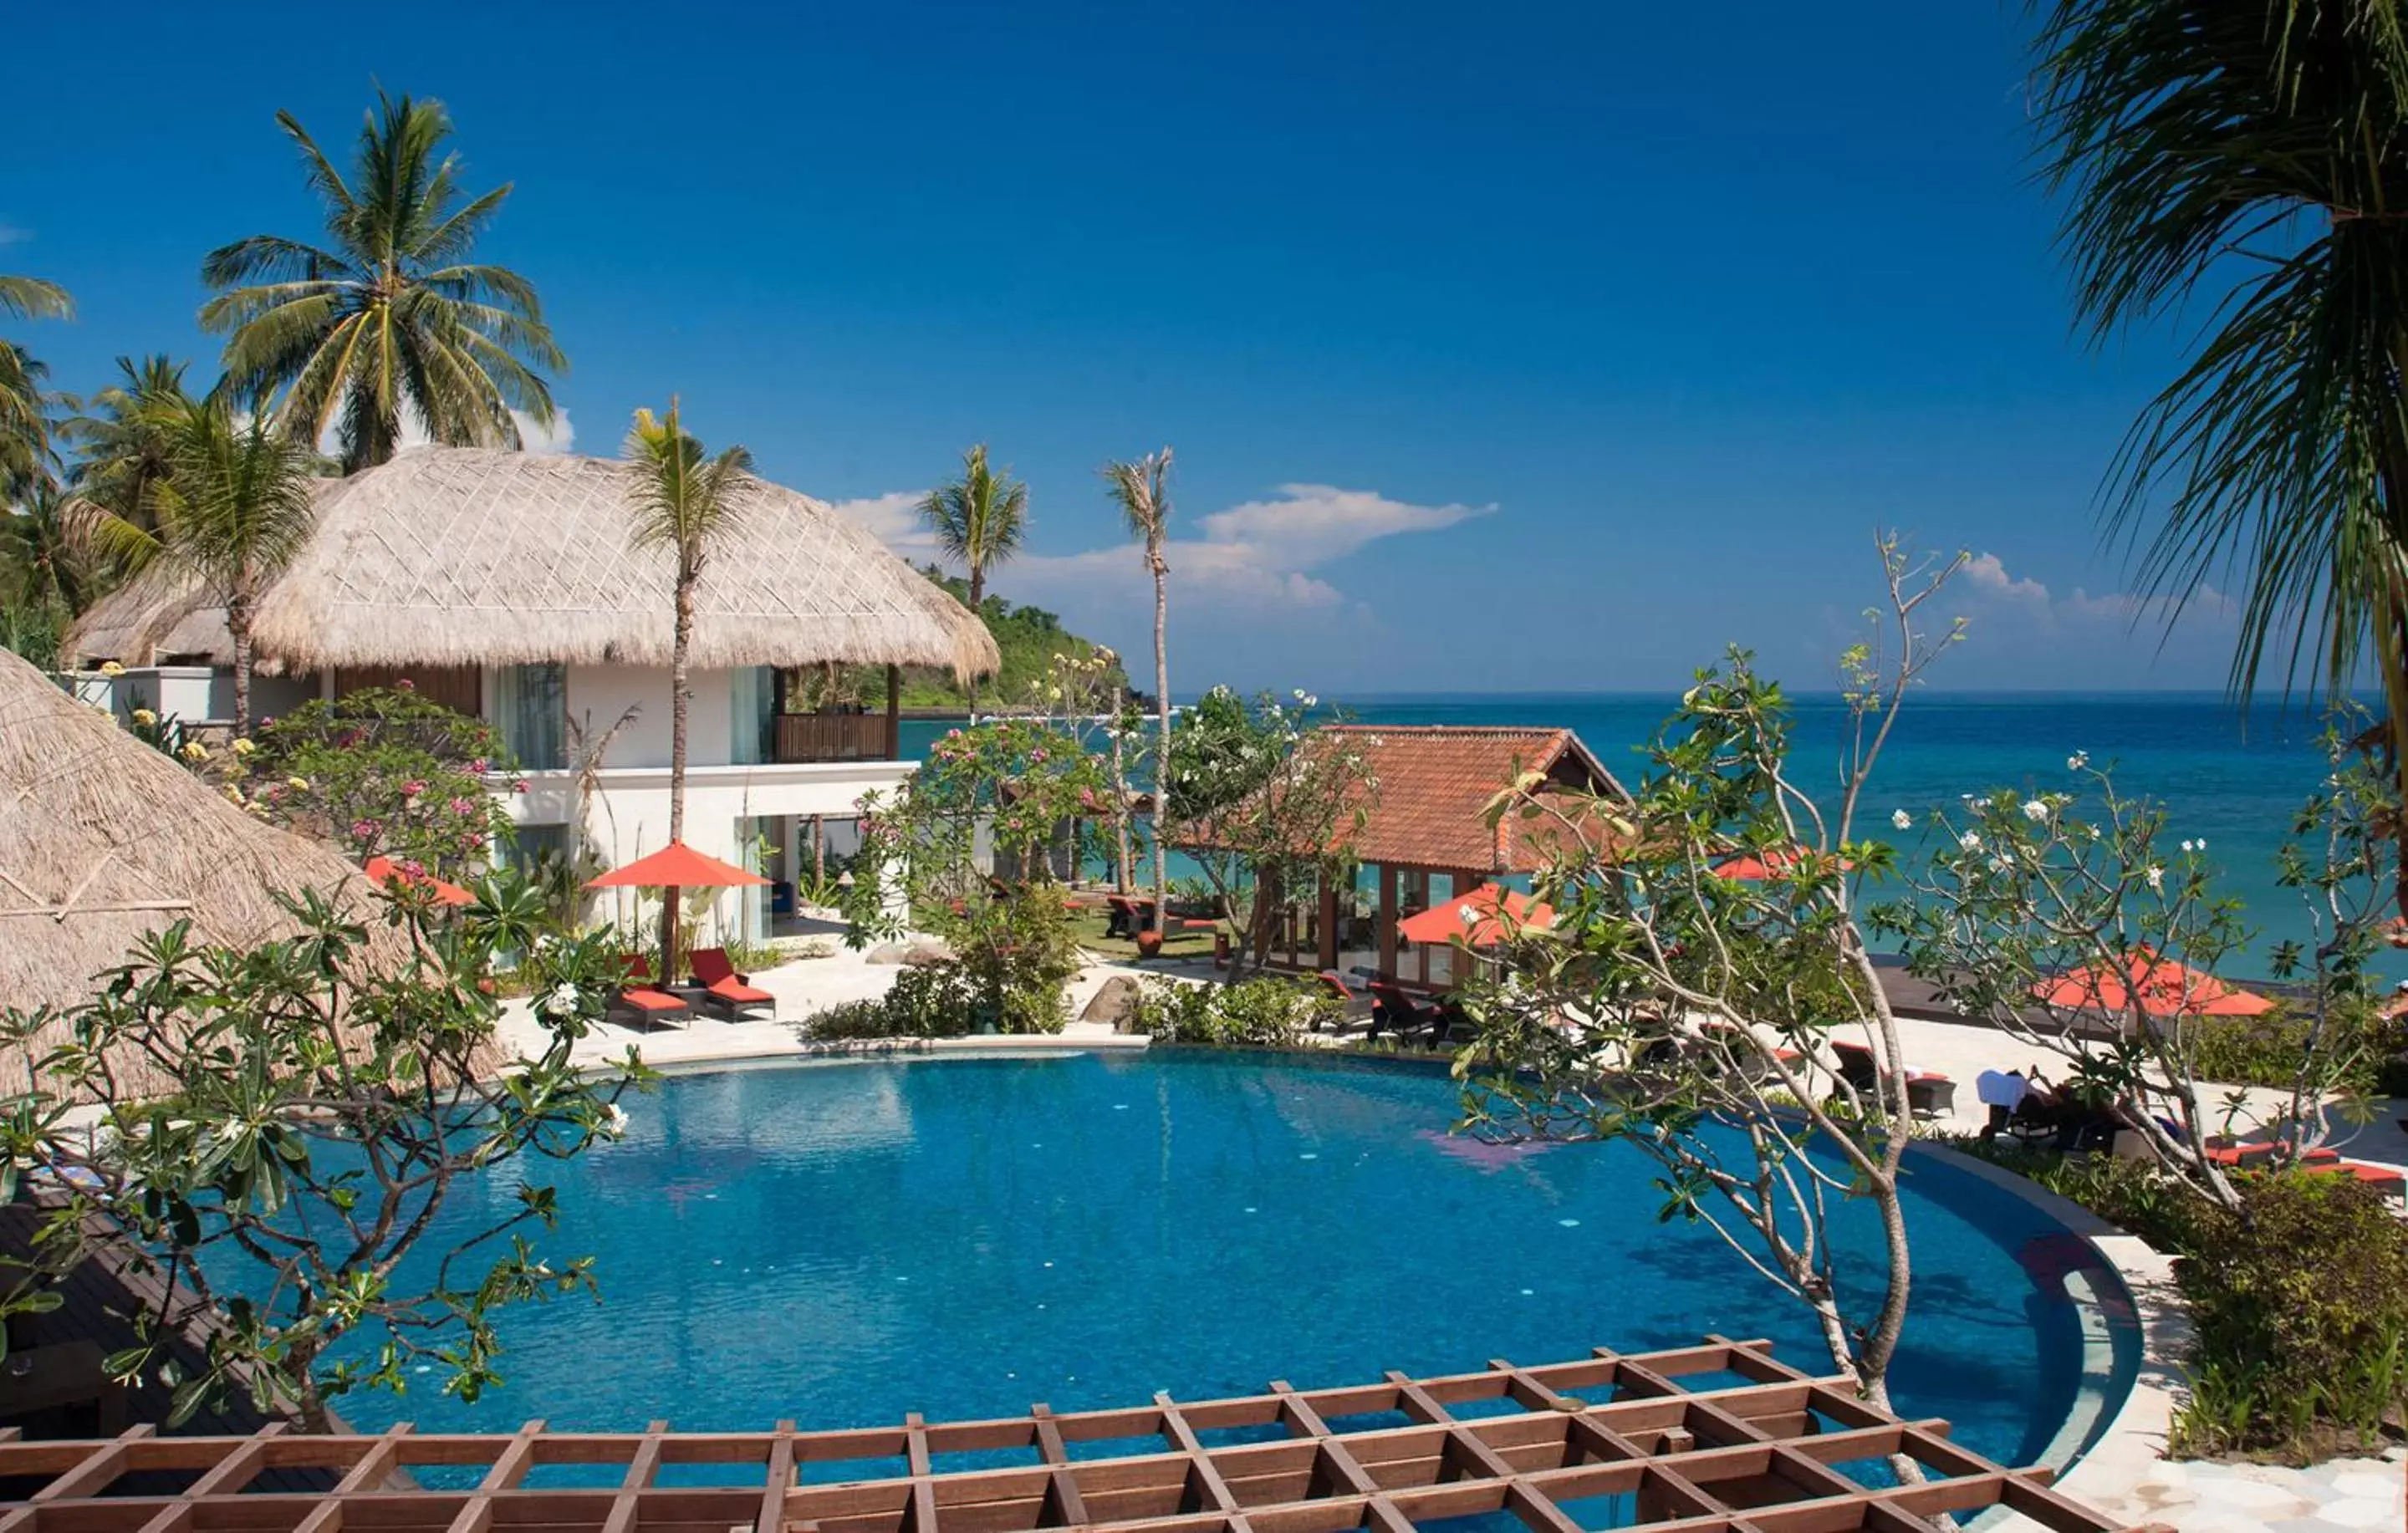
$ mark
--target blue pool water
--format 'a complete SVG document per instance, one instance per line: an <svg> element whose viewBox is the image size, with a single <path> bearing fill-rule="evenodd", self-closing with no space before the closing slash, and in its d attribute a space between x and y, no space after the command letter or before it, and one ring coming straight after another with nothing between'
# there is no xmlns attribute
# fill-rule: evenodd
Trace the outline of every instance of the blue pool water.
<svg viewBox="0 0 2408 1533"><path fill-rule="evenodd" d="M1307 1387L1373 1380L1387 1368L1433 1372L1696 1342L1703 1333L1772 1337L1791 1362L1822 1372L1827 1363L1802 1313L1702 1226L1660 1224L1645 1162L1621 1146L1490 1150L1448 1134L1455 1091L1442 1075L1388 1065L1170 1052L759 1067L670 1078L655 1095L631 1098L626 1139L555 1167L564 1216L546 1255L594 1254L604 1296L518 1308L504 1320L506 1386L473 1408L427 1388L342 1402L355 1426L509 1430L534 1416L564 1428L628 1429L663 1416L683 1429L757 1429L789 1417L807 1428L1014 1413L1038 1400L1064 1410L1255 1391L1275 1377ZM2081 1341L2059 1276L2073 1241L2033 1208L1951 1167L1928 1165L1914 1181L1914 1309L1895 1386L1901 1412L1950 1417L1970 1447L2018 1463L2037 1459L2074 1407ZM447 1230L469 1229L511 1203L511 1185L457 1188L441 1217ZM1854 1206L1841 1222L1850 1274L1862 1279L1879 1239Z"/></svg>

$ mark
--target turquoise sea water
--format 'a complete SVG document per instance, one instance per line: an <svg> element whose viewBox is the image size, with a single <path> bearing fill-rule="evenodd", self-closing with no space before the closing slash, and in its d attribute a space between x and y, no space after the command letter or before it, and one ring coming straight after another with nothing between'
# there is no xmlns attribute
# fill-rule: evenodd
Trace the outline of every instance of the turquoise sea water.
<svg viewBox="0 0 2408 1533"><path fill-rule="evenodd" d="M760 1429L787 1417L808 1429L1017 1413L1037 1400L1064 1411L1256 1392L1276 1377L1308 1387L1375 1381L1389 1368L1425 1373L1692 1344L1705 1333L1769 1338L1799 1367L1828 1368L1806 1315L1703 1225L1659 1222L1650 1167L1627 1145L1489 1148L1449 1134L1456 1093L1443 1074L1385 1064L1169 1052L770 1067L674 1077L655 1095L631 1098L628 1138L556 1167L562 1227L541 1242L547 1255L593 1254L603 1296L518 1307L502 1317L505 1386L474 1407L434 1392L360 1396L340 1407L356 1426L509 1430L536 1416L564 1429L631 1429L660 1416L685 1429ZM2096 1258L2039 1211L1952 1167L1922 1161L1908 1186L1916 1275L1911 1328L1894 1377L1901 1414L1948 1416L1968 1446L2018 1463L2039 1458L2078 1405L2084 1353L2068 1278ZM1862 1289L1881 1246L1869 1208L1842 1203L1833 1226L1842 1282ZM501 1176L454 1189L437 1236L479 1227L512 1204L514 1182ZM2109 1351L2133 1349L2128 1313L2109 1323Z"/></svg>
<svg viewBox="0 0 2408 1533"><path fill-rule="evenodd" d="M2114 766L2120 789L2167 804L2172 838L2205 838L2222 888L2243 900L2259 944L2307 935L2307 922L2297 895L2277 887L2274 859L2296 810L2327 773L2316 743L2322 725L2296 711L2256 710L2245 722L2226 699L2214 694L1927 694L1914 696L1892 737L1866 803L1868 826L1884 835L1894 809L1919 813L1987 789L2057 790L2068 787L2067 757L2086 751L2094 765ZM1372 724L1570 726L1616 775L1634 781L1643 767L1638 751L1678 703L1670 694L1530 694L1479 695L1359 695L1325 699ZM1818 791L1834 784L1845 718L1835 697L1796 698L1793 767L1801 783ZM942 729L920 724L907 737L907 749Z"/></svg>

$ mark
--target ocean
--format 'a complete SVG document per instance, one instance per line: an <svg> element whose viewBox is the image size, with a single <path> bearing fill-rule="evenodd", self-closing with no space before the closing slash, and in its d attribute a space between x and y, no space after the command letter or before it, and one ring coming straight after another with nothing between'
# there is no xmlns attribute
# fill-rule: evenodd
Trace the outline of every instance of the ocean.
<svg viewBox="0 0 2408 1533"><path fill-rule="evenodd" d="M2170 838L2205 839L2220 890L2243 900L2256 954L2284 938L2305 938L2311 928L2299 894L2278 886L2276 857L2296 812L2328 772L2317 745L2322 723L2300 710L2259 707L2245 717L2221 694L1949 693L1930 690L1911 697L1878 766L1865 801L1862 834L1889 834L1888 816L1900 808L1917 815L1987 790L2062 790L2071 785L2066 760L2077 751L2113 770L2120 792L2158 800L2168 809ZM1614 774L1634 782L1644 769L1640 749L1678 704L1672 694L1365 695L1323 698L1368 724L1569 726ZM1828 802L1834 795L1847 715L1836 695L1794 697L1793 772L1800 783ZM906 747L941 732L943 725L914 724Z"/></svg>

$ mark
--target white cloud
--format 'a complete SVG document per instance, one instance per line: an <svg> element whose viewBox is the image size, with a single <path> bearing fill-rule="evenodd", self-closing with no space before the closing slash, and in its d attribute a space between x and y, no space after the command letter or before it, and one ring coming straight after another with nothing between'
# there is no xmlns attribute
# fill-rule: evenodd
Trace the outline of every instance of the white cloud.
<svg viewBox="0 0 2408 1533"><path fill-rule="evenodd" d="M12 225L4 221L0 221L0 247L30 239L33 236L31 231Z"/></svg>
<svg viewBox="0 0 2408 1533"><path fill-rule="evenodd" d="M1176 588L1183 595L1198 592L1236 606L1329 608L1344 603L1339 589L1308 571L1353 554L1375 539L1413 532L1440 530L1497 510L1496 505L1419 505L1392 499L1374 492L1305 483L1278 485L1275 497L1243 503L1202 516L1194 523L1200 536L1168 539L1164 552ZM1047 602L1060 599L1065 592L1116 588L1150 589L1140 547L1132 540L1066 555L1024 555L1012 562L1008 580L1015 595ZM894 552L916 562L938 556L933 539L918 521L917 507L925 492L900 492L836 504L836 509L878 535Z"/></svg>
<svg viewBox="0 0 2408 1533"><path fill-rule="evenodd" d="M2159 627L2179 614L2186 626L2197 624L2210 628L2228 627L2238 615L2238 605L2226 592L2203 584L2182 604L2168 596L2115 592L2094 595L2079 585L2061 597L2037 579L2012 576L1998 554L1984 552L1969 560L1960 578L1972 599L1971 616L1985 609L1994 615L2017 614L2026 622L2050 633Z"/></svg>
<svg viewBox="0 0 2408 1533"><path fill-rule="evenodd" d="M548 428L538 423L529 414L513 409L509 413L520 433L523 451L537 455L566 454L574 449L575 432L569 410L563 407L554 408L552 424ZM430 445L432 439L413 411L404 408L397 449L402 450ZM340 451L339 425L330 425L320 440L319 451L333 456Z"/></svg>
<svg viewBox="0 0 2408 1533"><path fill-rule="evenodd" d="M935 538L921 520L918 508L925 496L926 491L903 491L865 498L833 502L832 509L839 515L859 524L881 539L893 552L917 565L939 557Z"/></svg>

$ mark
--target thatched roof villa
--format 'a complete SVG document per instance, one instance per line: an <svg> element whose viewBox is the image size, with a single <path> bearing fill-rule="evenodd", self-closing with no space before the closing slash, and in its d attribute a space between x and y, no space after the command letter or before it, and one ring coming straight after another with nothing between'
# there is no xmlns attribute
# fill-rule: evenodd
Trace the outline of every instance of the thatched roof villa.
<svg viewBox="0 0 2408 1533"><path fill-rule="evenodd" d="M572 840L611 864L657 849L666 840L674 566L666 550L634 546L635 470L619 460L429 446L322 489L317 528L293 566L262 597L255 627L264 712L407 678L420 693L495 723L525 773L529 791L507 799L526 848L566 848ZM710 556L697 590L689 725L688 841L727 859L766 835L797 866L806 823L853 815L861 794L901 781L896 678L902 665L939 666L965 677L996 669L1000 656L982 623L860 527L808 495L757 480L747 481L737 533ZM221 607L189 578L163 569L133 582L92 609L67 636L65 653L85 667L112 660L135 669L117 688L120 703L183 716L223 716L231 650ZM822 715L788 712L782 680L791 669L831 662L888 667L888 711ZM607 736L609 742L587 796L573 767ZM768 915L765 903L746 915L756 931Z"/></svg>
<svg viewBox="0 0 2408 1533"><path fill-rule="evenodd" d="M71 1007L92 997L92 977L119 966L140 938L184 919L201 942L251 946L295 934L296 924L273 896L312 888L345 895L365 919L376 895L364 876L335 851L246 815L165 755L129 735L101 711L67 697L44 673L0 650L0 1003L22 1010ZM136 1091L170 1089L176 1082L138 1058L120 1061L122 1074ZM28 1082L23 1057L0 1054L0 1093L22 1091ZM396 961L403 956L398 935L372 920L371 954ZM40 1035L47 1043L64 1040L66 1025L59 1022Z"/></svg>

